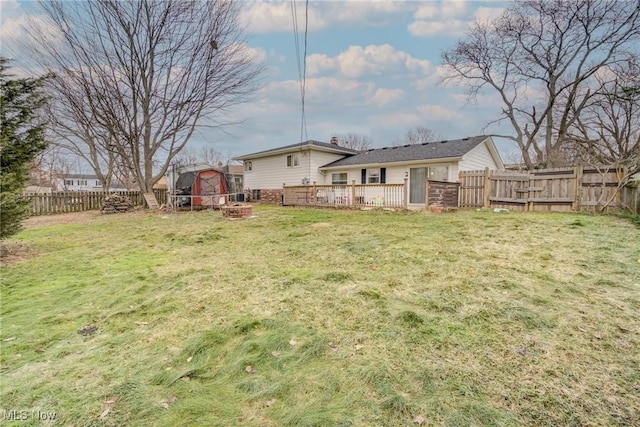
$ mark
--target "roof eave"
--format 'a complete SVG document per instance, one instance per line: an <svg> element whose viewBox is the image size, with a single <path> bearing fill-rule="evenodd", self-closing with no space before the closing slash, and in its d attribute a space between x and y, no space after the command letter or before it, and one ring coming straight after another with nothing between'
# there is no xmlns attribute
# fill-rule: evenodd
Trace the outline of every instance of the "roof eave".
<svg viewBox="0 0 640 427"><path fill-rule="evenodd" d="M234 157L231 160L238 160L242 161L282 154L298 152L308 149L315 149L313 150L345 155L354 155L355 153L347 149L338 148L334 149L333 148L316 145L308 142L307 144L294 147L280 149L276 149L265 151Z"/></svg>
<svg viewBox="0 0 640 427"><path fill-rule="evenodd" d="M430 163L439 163L455 161L459 161L463 156L456 156L454 157L449 157L429 159L422 159L399 161L394 162L360 163L348 165L328 166L323 166L319 167L319 170L330 170L351 168L368 166L373 167L384 167L389 166L408 165L412 165Z"/></svg>

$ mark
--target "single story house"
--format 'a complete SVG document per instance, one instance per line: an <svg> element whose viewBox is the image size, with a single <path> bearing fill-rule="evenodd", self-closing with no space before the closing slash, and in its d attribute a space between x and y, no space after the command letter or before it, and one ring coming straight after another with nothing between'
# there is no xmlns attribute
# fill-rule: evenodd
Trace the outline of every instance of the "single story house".
<svg viewBox="0 0 640 427"><path fill-rule="evenodd" d="M442 181L457 182L459 171L478 170L487 168L495 170L503 169L504 165L491 137L487 136L475 136L461 139L371 149L359 152L332 144L315 141L310 141L237 157L245 163L245 189L250 189L253 200L264 200L263 194L269 194L269 202L278 202L284 185L296 185L313 183L327 185L368 184L374 185L387 184L403 184L407 178L409 189L409 205L425 205L426 179ZM277 193L277 198L271 196Z"/></svg>

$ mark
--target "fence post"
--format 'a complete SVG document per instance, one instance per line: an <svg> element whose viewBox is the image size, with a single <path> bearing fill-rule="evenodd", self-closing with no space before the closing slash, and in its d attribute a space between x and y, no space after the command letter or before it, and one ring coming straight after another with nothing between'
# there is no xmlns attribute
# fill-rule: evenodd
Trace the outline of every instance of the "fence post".
<svg viewBox="0 0 640 427"><path fill-rule="evenodd" d="M429 205L429 181L427 178L425 181L425 208L428 209Z"/></svg>
<svg viewBox="0 0 640 427"><path fill-rule="evenodd" d="M408 178L406 177L404 178L403 197L403 205L404 209L407 209L408 207Z"/></svg>
<svg viewBox="0 0 640 427"><path fill-rule="evenodd" d="M355 189L355 180L352 180L351 193L351 199L349 205L355 205L356 190Z"/></svg>
<svg viewBox="0 0 640 427"><path fill-rule="evenodd" d="M581 211L582 186L583 172L583 167L581 164L574 167L574 172L575 176L574 183L574 202L571 208L575 211Z"/></svg>
<svg viewBox="0 0 640 427"><path fill-rule="evenodd" d="M485 208L489 208L490 206L489 192L490 188L490 172L488 167L486 167L484 171L483 193L483 207Z"/></svg>
<svg viewBox="0 0 640 427"><path fill-rule="evenodd" d="M313 181L311 197L310 199L312 204L315 205L316 203L316 194L317 196L316 189L316 181Z"/></svg>

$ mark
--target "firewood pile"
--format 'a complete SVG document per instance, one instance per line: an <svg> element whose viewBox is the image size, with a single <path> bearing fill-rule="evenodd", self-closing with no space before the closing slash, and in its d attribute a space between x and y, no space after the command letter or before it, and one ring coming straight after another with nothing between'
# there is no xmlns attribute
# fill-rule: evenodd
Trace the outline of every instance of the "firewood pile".
<svg viewBox="0 0 640 427"><path fill-rule="evenodd" d="M101 213L106 214L124 212L132 211L134 209L133 205L128 197L115 194L107 196L103 199Z"/></svg>

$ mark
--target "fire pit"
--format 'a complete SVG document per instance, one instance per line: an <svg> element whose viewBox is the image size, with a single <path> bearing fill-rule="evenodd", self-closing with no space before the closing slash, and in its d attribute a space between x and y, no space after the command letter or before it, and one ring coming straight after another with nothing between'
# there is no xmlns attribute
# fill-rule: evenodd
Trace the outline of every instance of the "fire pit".
<svg viewBox="0 0 640 427"><path fill-rule="evenodd" d="M232 204L234 205L222 206L221 209L223 218L235 219L253 217L252 207L251 205L243 204Z"/></svg>

